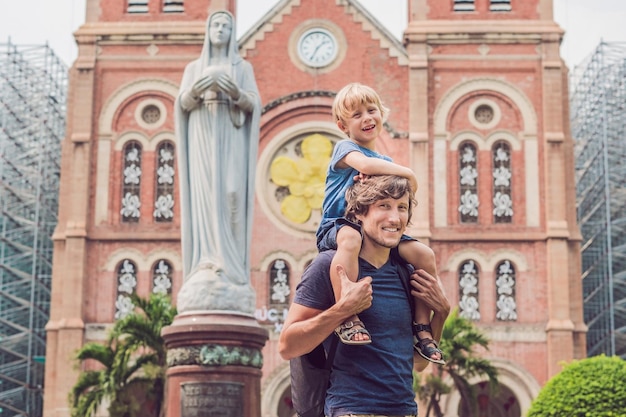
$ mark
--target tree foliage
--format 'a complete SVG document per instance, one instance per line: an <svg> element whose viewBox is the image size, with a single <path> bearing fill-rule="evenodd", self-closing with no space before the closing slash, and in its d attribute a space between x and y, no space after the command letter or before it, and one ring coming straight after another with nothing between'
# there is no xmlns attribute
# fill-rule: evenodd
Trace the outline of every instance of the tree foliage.
<svg viewBox="0 0 626 417"><path fill-rule="evenodd" d="M131 299L136 307L135 311L115 323L109 334L105 344L92 342L86 344L77 351L75 358L81 364L91 361L98 363L96 369L82 371L69 396L72 413L72 417L92 417L105 400L109 400L109 413L111 417L122 417L159 416L163 407L165 381L166 359L165 345L161 335L161 329L172 323L177 311L171 304L169 296L160 294L152 294L147 300L132 294Z"/></svg>
<svg viewBox="0 0 626 417"><path fill-rule="evenodd" d="M566 364L561 372L548 381L532 404L529 412L528 417L562 416L581 417L587 416L600 417L626 417L626 361L618 357L609 357L601 355Z"/></svg>
<svg viewBox="0 0 626 417"><path fill-rule="evenodd" d="M428 404L426 413L426 417L430 416L431 412L437 417L443 416L443 412L440 407L441 396L450 393L453 387L458 391L461 397L461 415L470 415L475 410L477 403L475 390L470 381L473 377L486 376L490 384L491 389L495 391L497 387L497 370L488 360L481 357L476 353L476 348L488 349L489 340L470 320L459 316L458 309L454 309L449 316L444 325L440 346L446 361L446 365L436 367L433 374L425 377L420 386L414 387L418 393L420 399ZM447 375L452 381L453 386L448 385L445 381Z"/></svg>

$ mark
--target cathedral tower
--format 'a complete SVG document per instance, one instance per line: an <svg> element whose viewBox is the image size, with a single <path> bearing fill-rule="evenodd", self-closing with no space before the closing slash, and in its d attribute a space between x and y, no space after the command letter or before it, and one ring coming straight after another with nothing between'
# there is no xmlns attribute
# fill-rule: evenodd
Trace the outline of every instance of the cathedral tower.
<svg viewBox="0 0 626 417"><path fill-rule="evenodd" d="M330 118L333 96L347 83L357 81L374 87L392 112L377 143L378 151L415 170L419 181L418 204L410 233L434 248L443 285L453 305L488 335L491 349L483 354L498 368L502 390L496 398L481 390L481 407L507 417L522 417L543 384L560 369L559 361L585 357L585 327L582 321L579 234L576 224L572 142L568 126L567 70L558 52L563 33L552 18L552 0L407 0L408 18L403 40L397 39L367 10L355 0L280 0L238 40L242 56L253 65L262 103L250 276L257 295L256 318L271 334L263 350L262 413L263 417L291 417L288 364L278 356L277 343L284 315L303 270L316 254L314 233L320 217L318 199L332 145L343 137ZM71 70L68 112L68 132L63 145L59 222L55 234L51 319L48 324L44 417L69 417L67 397L78 373L67 365L76 349L90 341L104 341L108 327L132 308L127 294L163 291L176 295L182 283L173 107L185 64L198 57L210 8L236 11L235 0L87 0L87 21L75 34L80 53ZM446 416L458 416L459 396L453 392L444 403ZM324 54L312 54L306 45L324 38Z"/></svg>
<svg viewBox="0 0 626 417"><path fill-rule="evenodd" d="M499 367L502 383L515 394L523 412L529 406L522 392L535 389L520 383L527 372L541 385L560 370L560 362L585 356L585 327L583 323L580 277L579 233L575 216L573 145L568 126L568 101L567 70L558 52L563 32L552 19L552 0L517 1L513 0L411 0L409 4L409 24L404 35L410 66L409 89L411 166L422 180L422 192L430 197L418 213L416 235L429 240L439 259L440 274L454 304L458 304L460 314L473 320L486 332L491 341L488 355ZM504 407L507 399L500 396L493 407Z"/></svg>

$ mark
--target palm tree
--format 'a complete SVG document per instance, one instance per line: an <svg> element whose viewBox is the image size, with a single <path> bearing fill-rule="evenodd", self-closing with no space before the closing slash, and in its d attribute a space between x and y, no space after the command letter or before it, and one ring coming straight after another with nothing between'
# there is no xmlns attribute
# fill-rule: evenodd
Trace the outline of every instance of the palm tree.
<svg viewBox="0 0 626 417"><path fill-rule="evenodd" d="M98 408L105 399L114 397L119 387L117 382L113 380L113 371L116 352L110 344L104 345L97 343L87 343L76 353L76 359L81 362L89 360L95 360L101 364L101 369L97 370L83 371L80 375L70 394L70 400L72 411L72 417L85 416L90 416L94 415Z"/></svg>
<svg viewBox="0 0 626 417"><path fill-rule="evenodd" d="M90 359L100 363L100 369L82 372L70 395L73 417L92 417L105 398L110 402L109 410L111 417L119 416L130 417L138 416L141 411L136 393L145 393L145 399L155 404L154 414L160 416L163 409L166 361L166 351L160 329L172 323L177 311L171 304L168 295L152 294L147 300L132 294L131 299L136 307L136 311L117 321L110 333L106 344L92 343L85 344L76 354L76 359L81 363Z"/></svg>
<svg viewBox="0 0 626 417"><path fill-rule="evenodd" d="M426 417L433 411L435 417L442 417L443 413L439 405L441 396L450 392L452 387L444 382L444 375L449 376L453 383L454 388L458 391L461 397L461 417L469 417L475 409L477 404L475 388L468 381L474 377L486 375L491 389L495 390L497 386L497 369L486 359L477 356L474 348L479 347L487 350L489 341L485 335L480 332L470 320L459 316L458 309L454 309L446 321L443 330L440 346L446 359L446 365L436 367L433 374L427 376L421 387L414 387L422 400L428 404Z"/></svg>

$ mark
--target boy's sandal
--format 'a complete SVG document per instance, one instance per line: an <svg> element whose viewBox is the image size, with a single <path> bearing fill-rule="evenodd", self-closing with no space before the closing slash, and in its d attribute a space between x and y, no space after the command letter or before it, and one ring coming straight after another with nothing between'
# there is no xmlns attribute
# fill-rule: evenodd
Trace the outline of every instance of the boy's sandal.
<svg viewBox="0 0 626 417"><path fill-rule="evenodd" d="M358 320L354 320L352 321L346 321L340 326L335 329L335 332L339 338L342 343L349 345L363 345L371 343L371 338L370 333L366 330L362 321ZM357 334L362 334L366 335L370 338L366 340L352 340L353 336Z"/></svg>
<svg viewBox="0 0 626 417"><path fill-rule="evenodd" d="M413 331L416 341L414 345L414 348L418 354L428 361L442 365L445 365L446 363L443 358L443 352L439 347L436 341L430 338L419 338L418 333L422 331L427 331L432 334L432 330L430 325L413 323ZM431 356L438 353L440 354L441 359L433 359Z"/></svg>

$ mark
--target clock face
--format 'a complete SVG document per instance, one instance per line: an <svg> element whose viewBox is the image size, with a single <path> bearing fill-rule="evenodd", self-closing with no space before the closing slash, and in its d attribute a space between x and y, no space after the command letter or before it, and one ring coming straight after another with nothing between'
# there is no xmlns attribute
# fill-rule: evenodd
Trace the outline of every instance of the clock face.
<svg viewBox="0 0 626 417"><path fill-rule="evenodd" d="M328 30L320 28L315 28L307 31L301 36L298 45L298 53L303 62L307 65L313 67L323 67L331 63L337 55L337 42L334 36Z"/></svg>

